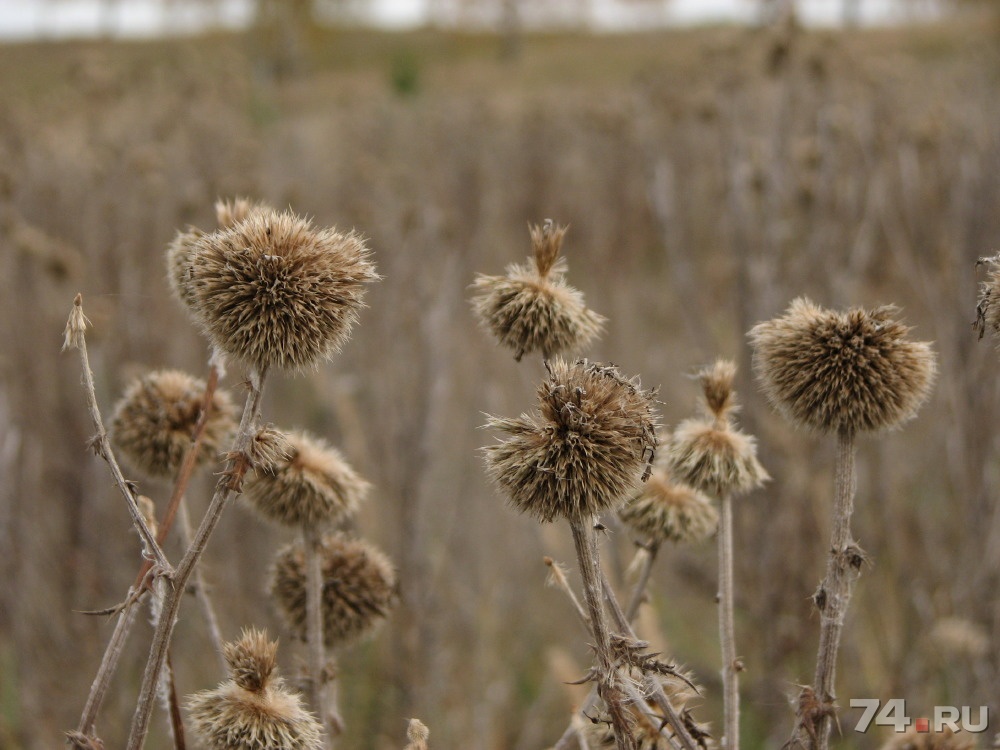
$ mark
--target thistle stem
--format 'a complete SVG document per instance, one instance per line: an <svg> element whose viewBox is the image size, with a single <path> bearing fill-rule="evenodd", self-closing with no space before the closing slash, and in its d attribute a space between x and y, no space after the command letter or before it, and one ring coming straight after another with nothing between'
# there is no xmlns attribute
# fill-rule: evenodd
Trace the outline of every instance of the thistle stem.
<svg viewBox="0 0 1000 750"><path fill-rule="evenodd" d="M719 563L719 623L722 665L721 675L723 684L724 720L723 750L739 750L739 705L738 674L740 667L736 653L734 615L733 544L732 502L731 495L726 494L720 498L721 511L718 541Z"/></svg>
<svg viewBox="0 0 1000 750"><path fill-rule="evenodd" d="M627 719L623 696L614 679L615 669L611 653L609 634L603 604L601 577L597 541L593 526L593 518L570 518L570 525L584 587L585 600L590 616L591 629L594 637L598 660L598 676L599 694L608 706L618 750L631 750L634 746L634 740Z"/></svg>
<svg viewBox="0 0 1000 750"><path fill-rule="evenodd" d="M330 730L328 736L338 734L342 729L335 711L331 712L327 704L326 666L327 662L322 611L323 582L321 560L322 532L316 524L304 524L302 528L303 545L305 557L306 629L307 647L309 658L309 674L308 689L310 702L321 723ZM324 741L329 745L329 738Z"/></svg>
<svg viewBox="0 0 1000 750"><path fill-rule="evenodd" d="M634 622L641 605L646 599L648 586L653 565L657 556L659 548L659 543L650 543L646 548L646 553L643 557L642 566L630 600L625 611L625 616L629 623Z"/></svg>
<svg viewBox="0 0 1000 750"><path fill-rule="evenodd" d="M864 555L851 536L850 524L856 487L854 464L855 443L853 433L842 429L838 434L835 473L835 502L829 555L824 579L815 596L815 602L820 612L821 626L813 693L819 705L813 709L810 716L798 715L796 732L805 741L808 747L817 750L829 750L829 738L835 718L835 685L836 663L847 607Z"/></svg>
<svg viewBox="0 0 1000 750"><path fill-rule="evenodd" d="M248 394L239 429L229 455L227 469L223 475L193 541L180 562L171 580L172 586L166 594L160 619L155 631L129 736L127 750L139 750L143 747L149 727L157 684L168 650L183 593L229 500L241 491L242 479L250 466L248 451L255 431L266 372L251 373Z"/></svg>

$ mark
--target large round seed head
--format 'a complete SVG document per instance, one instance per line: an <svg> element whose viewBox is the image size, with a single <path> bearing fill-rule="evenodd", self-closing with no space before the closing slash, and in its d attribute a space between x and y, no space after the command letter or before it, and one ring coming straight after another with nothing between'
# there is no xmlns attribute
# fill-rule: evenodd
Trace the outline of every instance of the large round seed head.
<svg viewBox="0 0 1000 750"><path fill-rule="evenodd" d="M667 541L678 543L702 541L716 532L719 516L710 499L704 494L687 485L674 481L665 469L657 467L638 494L619 511L620 518L638 535L656 546Z"/></svg>
<svg viewBox="0 0 1000 750"><path fill-rule="evenodd" d="M206 385L203 381L179 371L167 370L153 372L132 382L115 408L111 421L111 436L114 443L138 470L152 477L172 477L177 471L190 444L200 413ZM227 392L216 389L197 461L202 464L213 460L235 428L235 408Z"/></svg>
<svg viewBox="0 0 1000 750"><path fill-rule="evenodd" d="M327 645L333 647L361 636L387 615L397 598L396 573L390 561L373 545L358 539L349 539L341 535L326 535L321 542L320 556L322 576L322 606L324 638ZM273 568L270 589L290 630L295 637L304 639L306 635L306 574L304 550L301 544L293 544L280 550Z"/></svg>
<svg viewBox="0 0 1000 750"><path fill-rule="evenodd" d="M194 239L189 257L185 294L190 295L197 310L196 318L215 347L257 368L278 367L289 370L301 370L338 351L347 340L363 303L364 285L378 278L360 235L313 228L310 222L289 212L250 211L244 219L227 228Z"/></svg>
<svg viewBox="0 0 1000 750"><path fill-rule="evenodd" d="M224 644L224 655L230 666L231 678L214 689L197 693L188 698L187 704L192 730L209 750L319 750L323 747L321 724L304 708L300 696L287 690L275 667L277 643L268 641L265 631L249 630L244 632L240 640Z"/></svg>
<svg viewBox="0 0 1000 750"><path fill-rule="evenodd" d="M770 477L756 457L756 443L753 437L726 426L721 427L714 421L690 419L681 423L674 432L668 447L668 460L671 474L679 480L700 490L718 497L744 494L762 485Z"/></svg>
<svg viewBox="0 0 1000 750"><path fill-rule="evenodd" d="M918 732L914 726L903 733L895 735L882 746L880 750L976 750L979 746L975 735L965 731L954 733L951 729L946 727L941 731Z"/></svg>
<svg viewBox="0 0 1000 750"><path fill-rule="evenodd" d="M605 511L619 508L644 478L657 444L652 392L642 390L637 380L626 379L617 368L580 360L571 365L559 358L547 363L549 374L539 387L540 412L511 419L490 417L488 426L506 433L508 439L485 448L488 475L505 492L514 506L546 523L560 517L580 519Z"/></svg>
<svg viewBox="0 0 1000 750"><path fill-rule="evenodd" d="M473 308L482 326L491 332L503 346L513 350L517 361L526 353L540 351L545 358L585 347L602 332L605 319L585 306L583 294L565 282L566 264L558 255L566 229L547 224L543 227L531 227L534 255L527 264L512 264L507 267L505 276L478 275L473 285L476 293L472 300Z"/></svg>
<svg viewBox="0 0 1000 750"><path fill-rule="evenodd" d="M897 308L885 306L869 310L853 308L844 313L820 308L804 297L792 302L784 316L757 325L748 333L754 348L754 370L764 393L776 409L792 422L818 431L855 433L893 427L913 417L929 394L936 371L935 357L929 343L908 341L905 337L910 329L892 318Z"/></svg>
<svg viewBox="0 0 1000 750"><path fill-rule="evenodd" d="M268 465L258 466L254 476L248 478L244 488L244 496L261 515L270 520L289 526L296 526L341 520L353 515L367 495L371 485L358 475L337 450L320 440L303 433L286 433L287 455Z"/></svg>

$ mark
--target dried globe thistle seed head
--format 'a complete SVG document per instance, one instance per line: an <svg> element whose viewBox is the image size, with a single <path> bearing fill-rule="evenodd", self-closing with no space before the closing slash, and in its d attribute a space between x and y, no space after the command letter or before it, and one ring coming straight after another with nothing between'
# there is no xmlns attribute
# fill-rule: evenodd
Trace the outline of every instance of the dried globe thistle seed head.
<svg viewBox="0 0 1000 750"><path fill-rule="evenodd" d="M528 225L531 238L535 266L538 276L544 279L554 267L559 256L563 240L568 228L554 223L551 219L547 219L542 225Z"/></svg>
<svg viewBox="0 0 1000 750"><path fill-rule="evenodd" d="M657 468L636 496L618 512L620 517L637 535L656 545L668 541L676 543L700 542L714 534L718 526L719 516L711 501L706 495L691 487L673 480L665 469Z"/></svg>
<svg viewBox="0 0 1000 750"><path fill-rule="evenodd" d="M320 546L320 562L323 582L322 607L325 643L331 648L361 636L387 615L397 599L396 573L388 558L368 542L335 534L324 536ZM272 570L270 590L290 630L295 637L304 639L306 634L306 575L304 551L301 544L293 544L280 550Z"/></svg>
<svg viewBox="0 0 1000 750"><path fill-rule="evenodd" d="M183 231L179 231L171 242L166 251L167 275L170 288L175 297L179 300L190 315L196 319L197 308L195 304L194 289L191 283L191 256L195 242L204 236L203 232L192 226Z"/></svg>
<svg viewBox="0 0 1000 750"><path fill-rule="evenodd" d="M540 412L512 419L490 418L488 426L507 434L507 439L485 448L488 475L506 493L514 507L546 523L560 517L579 520L620 506L645 476L657 446L654 393L642 390L637 380L626 379L617 368L580 360L572 365L558 358L546 363L549 373L538 389Z"/></svg>
<svg viewBox="0 0 1000 750"><path fill-rule="evenodd" d="M407 736L408 743L405 750L428 750L429 728L418 719L412 718L408 721Z"/></svg>
<svg viewBox="0 0 1000 750"><path fill-rule="evenodd" d="M712 365L704 368L697 374L701 384L705 403L709 414L721 422L727 421L731 413L737 409L733 387L737 366L730 360L719 359Z"/></svg>
<svg viewBox="0 0 1000 750"><path fill-rule="evenodd" d="M245 220L251 212L256 211L271 212L273 208L262 202L254 202L247 198L238 197L233 199L219 200L214 204L219 227L225 229Z"/></svg>
<svg viewBox="0 0 1000 750"><path fill-rule="evenodd" d="M172 477L178 469L191 442L191 438L200 414L206 386L203 381L180 371L166 370L153 372L132 382L115 408L111 422L111 436L114 443L139 471L153 477ZM212 407L204 432L198 461L203 464L214 459L225 441L235 429L235 407L226 392L217 389L213 395Z"/></svg>
<svg viewBox="0 0 1000 750"><path fill-rule="evenodd" d="M918 732L916 727L912 727L905 732L894 736L881 746L881 750L976 750L979 746L975 735L965 731L954 732L946 726L941 732L932 731L926 732Z"/></svg>
<svg viewBox="0 0 1000 750"><path fill-rule="evenodd" d="M669 443L668 452L669 469L672 476L693 487L718 497L744 494L760 486L770 478L756 457L756 443L753 437L728 427L720 429L715 423L693 419L682 422L675 431Z"/></svg>
<svg viewBox="0 0 1000 750"><path fill-rule="evenodd" d="M357 474L338 451L320 440L303 433L289 433L285 436L289 447L286 457L257 472L245 485L244 495L254 508L267 519L289 526L297 526L342 520L352 516L358 509L370 490L370 484Z"/></svg>
<svg viewBox="0 0 1000 750"><path fill-rule="evenodd" d="M299 695L288 690L274 668L276 643L267 643L266 634L260 631L245 631L240 641L225 645L225 654L234 674L233 678L219 685L216 689L199 692L189 697L186 704L193 732L209 750L322 750L322 726L311 713L306 710ZM246 681L252 688L244 687L240 681Z"/></svg>
<svg viewBox="0 0 1000 750"><path fill-rule="evenodd" d="M905 337L910 329L892 318L897 308L885 306L869 310L853 308L844 313L822 309L804 297L792 302L784 316L757 325L748 333L754 348L754 370L763 391L774 407L793 423L819 431L856 433L893 427L913 417L928 396L936 373L935 357L929 343L908 341Z"/></svg>
<svg viewBox="0 0 1000 750"><path fill-rule="evenodd" d="M268 640L266 631L253 628L243 629L239 640L223 643L223 654L229 666L231 679L236 685L245 690L256 693L262 692L266 688L277 665L277 654L278 642Z"/></svg>
<svg viewBox="0 0 1000 750"><path fill-rule="evenodd" d="M363 239L355 233L341 233L329 228L318 229L292 212L250 211L244 220L195 240L188 260L190 271L184 293L191 296L197 310L196 319L214 346L259 370L274 367L296 371L315 365L318 360L330 357L346 343L363 303L365 285L378 279Z"/></svg>
<svg viewBox="0 0 1000 750"><path fill-rule="evenodd" d="M286 434L269 424L259 428L251 440L247 451L249 462L257 474L266 473L274 473L278 468L286 463L293 453L294 449Z"/></svg>

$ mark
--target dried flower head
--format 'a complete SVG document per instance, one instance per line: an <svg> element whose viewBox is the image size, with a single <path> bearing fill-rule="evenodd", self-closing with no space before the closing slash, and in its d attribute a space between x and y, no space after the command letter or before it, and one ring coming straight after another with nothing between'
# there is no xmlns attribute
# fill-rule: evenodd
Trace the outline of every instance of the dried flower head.
<svg viewBox="0 0 1000 750"><path fill-rule="evenodd" d="M244 496L261 515L270 520L289 526L299 526L343 519L355 514L368 492L371 485L358 475L337 450L320 440L303 433L285 434L288 447L287 455L268 465L257 465L258 470L245 486Z"/></svg>
<svg viewBox="0 0 1000 750"><path fill-rule="evenodd" d="M637 495L619 511L620 518L638 535L656 546L667 541L677 543L700 542L714 534L718 526L719 516L711 501L706 495L691 487L673 480L666 469L657 467Z"/></svg>
<svg viewBox="0 0 1000 750"><path fill-rule="evenodd" d="M903 733L895 735L882 746L881 750L976 750L979 746L974 735L968 732L962 731L955 733L949 728L945 727L942 732L918 732L915 726Z"/></svg>
<svg viewBox="0 0 1000 750"><path fill-rule="evenodd" d="M68 318L66 326L64 330L64 339L63 350L83 347L86 329L89 322L82 309L82 294L78 293L75 297L74 301L74 305Z"/></svg>
<svg viewBox="0 0 1000 750"><path fill-rule="evenodd" d="M547 221L542 227L534 226L530 228L534 254L527 264L512 264L507 267L505 276L478 275L473 285L476 295L472 300L473 308L482 325L494 334L501 344L515 352L515 359L519 361L525 353L540 351L545 358L584 347L601 333L605 319L585 306L582 293L565 283L566 263L558 257L566 229Z"/></svg>
<svg viewBox="0 0 1000 750"><path fill-rule="evenodd" d="M871 309L853 308L844 313L822 309L804 297L792 302L784 316L757 325L748 333L754 348L754 370L763 390L774 407L793 423L823 432L847 432L874 431L895 426L913 417L929 394L936 371L935 357L929 343L908 341L905 337L910 329L891 317L898 311L892 305Z"/></svg>
<svg viewBox="0 0 1000 750"><path fill-rule="evenodd" d="M218 200L215 205L216 214L219 227L225 229L245 220L253 211L274 212L270 206L262 202L254 202L247 198L238 197L233 199Z"/></svg>
<svg viewBox="0 0 1000 750"><path fill-rule="evenodd" d="M408 721L407 734L408 743L405 750L428 750L429 728L418 719L412 718Z"/></svg>
<svg viewBox="0 0 1000 750"><path fill-rule="evenodd" d="M572 365L558 358L546 364L549 376L538 388L540 412L511 419L491 417L487 425L508 434L508 439L485 448L488 474L518 509L546 522L562 517L579 519L621 506L647 474L657 444L653 406L654 393L642 390L637 380L625 378L617 368L580 360Z"/></svg>
<svg viewBox="0 0 1000 750"><path fill-rule="evenodd" d="M224 644L224 654L231 671L230 679L213 690L203 691L188 697L187 706L193 731L209 750L319 750L323 747L321 724L303 707L301 696L286 689L282 680L276 673L277 642L269 642L265 631L244 629L241 640Z"/></svg>
<svg viewBox="0 0 1000 750"><path fill-rule="evenodd" d="M278 367L289 370L301 370L338 351L347 340L363 303L364 285L378 278L364 242L355 232L344 234L328 228L315 229L309 221L289 212L255 210L234 225L192 240L181 295L192 298L197 320L215 347L257 368Z"/></svg>
<svg viewBox="0 0 1000 750"><path fill-rule="evenodd" d="M178 469L191 442L192 434L199 418L206 387L205 382L183 372L171 370L153 372L131 382L115 408L111 422L111 436L114 443L129 459L135 468L152 477L172 477ZM217 389L213 395L212 406L205 428L198 460L202 464L213 460L227 438L235 429L235 408L228 394Z"/></svg>
<svg viewBox="0 0 1000 750"><path fill-rule="evenodd" d="M982 626L970 620L960 617L946 617L937 621L930 633L930 639L937 648L950 657L964 657L970 659L981 659L989 653L991 648L991 643L988 631Z"/></svg>
<svg viewBox="0 0 1000 750"><path fill-rule="evenodd" d="M336 646L362 635L388 614L397 597L396 573L388 558L367 541L331 534L322 539L320 553L322 580L322 605L325 643L329 646ZM306 572L304 551L300 543L286 546L279 552L272 571L270 591L294 636L304 639L306 634Z"/></svg>
<svg viewBox="0 0 1000 750"><path fill-rule="evenodd" d="M197 309L195 302L194 288L191 283L191 269L190 262L195 243L206 234L195 227L189 227L185 230L177 233L166 250L167 276L170 288L175 297L180 301L186 311L196 319Z"/></svg>
<svg viewBox="0 0 1000 750"><path fill-rule="evenodd" d="M733 386L737 367L731 360L718 359L713 365L703 368L697 375L702 388L702 395L707 414L719 421L728 421L733 412L737 410Z"/></svg>

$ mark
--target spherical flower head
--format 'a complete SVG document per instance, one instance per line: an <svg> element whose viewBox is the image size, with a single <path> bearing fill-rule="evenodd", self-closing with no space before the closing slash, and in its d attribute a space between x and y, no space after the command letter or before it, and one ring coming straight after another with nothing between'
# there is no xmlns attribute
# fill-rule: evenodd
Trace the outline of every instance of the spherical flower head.
<svg viewBox="0 0 1000 750"><path fill-rule="evenodd" d="M238 197L233 199L219 200L215 203L216 217L220 228L228 228L245 220L253 211L272 212L274 209L264 202L255 202L243 197Z"/></svg>
<svg viewBox="0 0 1000 750"><path fill-rule="evenodd" d="M667 541L677 543L700 542L714 534L718 526L719 516L710 499L704 494L687 485L674 481L664 468L656 468L639 493L619 511L620 517L636 534L655 546Z"/></svg>
<svg viewBox="0 0 1000 750"><path fill-rule="evenodd" d="M490 417L488 426L507 434L509 438L485 449L488 474L518 509L546 523L557 518L580 519L620 507L645 478L657 444L653 393L642 389L637 380L625 378L616 367L581 361L570 364L558 358L546 363L549 375L538 388L540 412L511 419Z"/></svg>
<svg viewBox="0 0 1000 750"><path fill-rule="evenodd" d="M205 382L181 371L165 370L150 373L131 382L115 408L111 421L111 436L115 445L138 470L151 477L172 478L179 468L188 449L200 414L206 386ZM234 405L226 392L216 389L197 461L202 464L214 459L236 427Z"/></svg>
<svg viewBox="0 0 1000 750"><path fill-rule="evenodd" d="M918 732L914 726L905 732L894 736L883 745L881 750L976 750L979 746L975 735L964 731L954 732L946 726L942 731Z"/></svg>
<svg viewBox="0 0 1000 750"><path fill-rule="evenodd" d="M268 519L287 526L300 526L325 522L334 522L348 518L357 511L370 489L370 484L358 475L338 451L320 440L303 433L285 433L288 449L286 454L270 464L258 465L255 474L248 479L244 487L244 496L261 515Z"/></svg>
<svg viewBox="0 0 1000 750"><path fill-rule="evenodd" d="M929 395L936 372L935 357L928 342L912 342L905 338L910 329L892 318L898 310L890 305L867 310L856 307L842 313L823 309L803 297L792 302L784 316L757 325L748 333L754 348L754 370L762 389L773 406L793 423L818 431L856 433L894 427L912 418Z"/></svg>
<svg viewBox="0 0 1000 750"><path fill-rule="evenodd" d="M166 252L167 278L172 293L181 303L190 316L196 319L197 309L195 302L194 288L191 282L191 269L190 262L194 245L205 233L194 227L189 227L185 230L179 231L169 245Z"/></svg>
<svg viewBox="0 0 1000 750"><path fill-rule="evenodd" d="M231 678L214 689L197 693L188 698L187 705L192 729L206 747L212 750L319 750L323 746L321 725L304 707L300 696L287 690L281 678L276 675L276 660L277 642L269 642L265 631L245 630L240 640L224 644L224 655L230 666Z"/></svg>
<svg viewBox="0 0 1000 750"><path fill-rule="evenodd" d="M565 282L566 264L558 256L566 229L548 222L542 227L530 227L534 254L527 264L510 264L504 276L478 275L473 285L477 293L472 300L473 308L483 327L492 332L501 345L513 350L518 361L527 353L540 351L545 358L584 347L597 337L603 329L605 319L585 306L583 294Z"/></svg>
<svg viewBox="0 0 1000 750"><path fill-rule="evenodd" d="M315 229L309 221L289 212L254 210L233 225L194 239L190 250L182 294L192 298L197 320L216 348L260 370L275 367L296 372L333 355L346 343L363 303L365 285L378 278L363 239L355 233L341 233L329 228Z"/></svg>
<svg viewBox="0 0 1000 750"><path fill-rule="evenodd" d="M331 533L321 540L320 563L322 575L322 606L324 637L327 646L334 647L358 638L387 616L397 597L396 573L389 559L369 542ZM270 590L294 637L306 639L306 564L304 551L300 543L286 546L279 552L272 571Z"/></svg>

